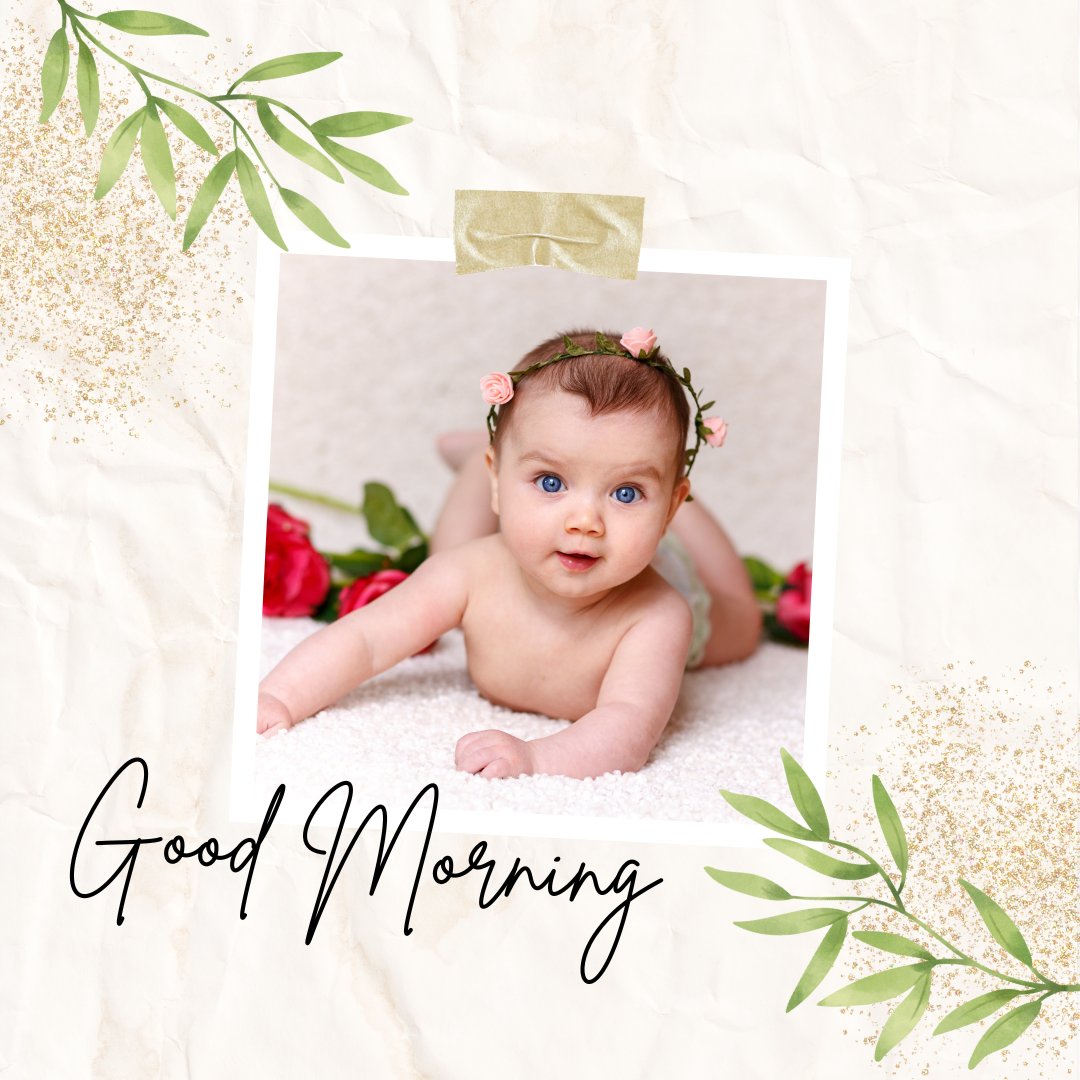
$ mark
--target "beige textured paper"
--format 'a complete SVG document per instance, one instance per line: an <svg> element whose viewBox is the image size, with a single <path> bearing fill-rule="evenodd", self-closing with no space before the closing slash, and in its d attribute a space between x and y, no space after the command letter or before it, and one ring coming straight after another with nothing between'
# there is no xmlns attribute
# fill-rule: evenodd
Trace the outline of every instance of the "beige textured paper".
<svg viewBox="0 0 1080 1080"><path fill-rule="evenodd" d="M868 776L882 774L910 825L922 900L969 948L989 957L984 933L956 890L957 876L990 886L1055 974L1076 973L1070 841L1076 722L1076 17L1072 5L1050 4L1034 20L1005 2L940 6L610 4L238 5L191 0L181 15L212 30L210 40L125 39L178 74L219 86L256 61L308 49L341 49L346 60L296 80L288 94L311 115L374 107L417 117L413 126L371 140L371 150L414 194L398 199L355 183L318 185L319 205L344 232L450 237L455 187L641 193L651 209L645 247L851 257L852 297L843 409L843 458L827 786L830 815L873 844ZM7 524L1 546L4 715L0 815L4 863L0 1062L10 1077L338 1076L476 1078L512 1075L962 1077L973 1038L920 1034L876 1067L870 1055L887 1008L782 1010L813 945L808 938L766 939L740 933L730 921L772 913L707 881L704 863L776 876L778 859L766 851L532 840L493 840L497 858L585 860L609 874L627 857L665 884L636 903L612 969L592 988L577 980L577 954L608 904L524 896L479 913L472 884L420 890L411 937L400 933L408 873L392 872L371 900L358 851L310 948L302 940L322 868L293 827L276 829L262 855L244 923L237 918L243 882L224 868L168 867L151 850L139 856L123 927L115 926L116 891L77 901L66 881L74 837L95 793L125 757L146 757L152 774L141 811L131 784L100 820L110 836L244 837L248 827L226 824L254 283L254 229L235 197L188 257L136 167L98 207L90 199L106 129L86 143L70 91L51 125L38 127L38 63L59 20L57 6L37 0L5 16L2 426ZM980 1066L979 1077L1066 1077L1075 1067L1068 1002L1057 997L1020 1044ZM134 84L102 71L103 111ZM181 191L189 201L202 160L186 147ZM440 837L436 850L466 853L474 838Z"/></svg>

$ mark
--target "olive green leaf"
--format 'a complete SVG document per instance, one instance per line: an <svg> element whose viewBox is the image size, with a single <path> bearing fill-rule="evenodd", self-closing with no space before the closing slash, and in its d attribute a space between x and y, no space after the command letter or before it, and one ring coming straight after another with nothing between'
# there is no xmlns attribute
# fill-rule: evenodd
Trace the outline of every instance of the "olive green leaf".
<svg viewBox="0 0 1080 1080"><path fill-rule="evenodd" d="M332 566L355 578L365 577L387 567L389 558L384 554L370 551L363 549L357 549L348 553L323 553Z"/></svg>
<svg viewBox="0 0 1080 1080"><path fill-rule="evenodd" d="M768 879L759 875L721 870L710 867L705 867L707 874L720 884L734 891L755 897L773 900L787 900L792 898L790 893L784 888Z"/></svg>
<svg viewBox="0 0 1080 1080"><path fill-rule="evenodd" d="M617 352L618 350L614 342L598 330L595 334L595 347L602 352L611 353Z"/></svg>
<svg viewBox="0 0 1080 1080"><path fill-rule="evenodd" d="M169 145L159 115L153 104L148 104L140 138L140 151L145 170L154 190L170 218L175 220L176 208L175 172Z"/></svg>
<svg viewBox="0 0 1080 1080"><path fill-rule="evenodd" d="M920 962L879 972L855 981L818 1002L822 1006L837 1007L870 1004L894 998L912 987L931 966L925 962Z"/></svg>
<svg viewBox="0 0 1080 1080"><path fill-rule="evenodd" d="M234 87L244 82L269 80L286 77L318 69L335 61L343 55L339 52L307 52L282 56L260 63L233 82Z"/></svg>
<svg viewBox="0 0 1080 1080"><path fill-rule="evenodd" d="M1031 1024L1036 1018L1041 1008L1042 1000L1034 1000L1019 1006L1001 1017L989 1026L974 1048L968 1067L973 1068L989 1055L1006 1047L1016 1040Z"/></svg>
<svg viewBox="0 0 1080 1080"><path fill-rule="evenodd" d="M336 137L363 137L411 123L412 117L389 113L370 111L355 111L331 116L316 121L312 126L312 131L320 135Z"/></svg>
<svg viewBox="0 0 1080 1080"><path fill-rule="evenodd" d="M749 575L752 587L759 598L772 597L783 583L784 577L761 559L753 556L744 556L742 561Z"/></svg>
<svg viewBox="0 0 1080 1080"><path fill-rule="evenodd" d="M348 248L349 244L337 231L318 207L304 196L294 191L279 187L279 194L285 204L296 217L315 234L325 241L339 247Z"/></svg>
<svg viewBox="0 0 1080 1080"><path fill-rule="evenodd" d="M236 167L236 152L232 151L223 156L212 168L194 197L186 225L183 242L183 251L187 250L201 231L228 182Z"/></svg>
<svg viewBox="0 0 1080 1080"><path fill-rule="evenodd" d="M811 779L799 764L785 749L781 749L781 755L787 780L793 801L800 814L817 837L824 840L829 838L829 823L823 803Z"/></svg>
<svg viewBox="0 0 1080 1080"><path fill-rule="evenodd" d="M858 940L874 948L893 954L914 957L927 960L934 960L933 954L923 946L908 938L894 933L873 931L854 931L852 936Z"/></svg>
<svg viewBox="0 0 1080 1080"><path fill-rule="evenodd" d="M257 113L265 131L274 142L294 157L339 183L343 183L344 179L338 170L328 158L285 126L274 114L265 99L260 98L257 103Z"/></svg>
<svg viewBox="0 0 1080 1080"><path fill-rule="evenodd" d="M39 122L44 123L49 119L62 98L67 83L70 63L70 55L65 31L63 27L54 33L48 44L41 72L41 84L43 104Z"/></svg>
<svg viewBox="0 0 1080 1080"><path fill-rule="evenodd" d="M154 103L168 118L181 134L201 148L217 157L219 152L218 148L209 134L195 116L181 106L169 100L160 98L153 98Z"/></svg>
<svg viewBox="0 0 1080 1080"><path fill-rule="evenodd" d="M244 152L236 149L236 171L243 197L258 227L278 246L287 251L287 249L276 224L263 183L253 162Z"/></svg>
<svg viewBox="0 0 1080 1080"><path fill-rule="evenodd" d="M808 932L834 923L847 917L847 912L839 909L825 908L810 908L756 920L735 922L734 925L751 932L769 935L788 935Z"/></svg>
<svg viewBox="0 0 1080 1080"><path fill-rule="evenodd" d="M878 776L874 774L872 781L873 801L881 829L892 856L902 876L906 875L908 864L908 845L901 820L887 791Z"/></svg>
<svg viewBox="0 0 1080 1080"><path fill-rule="evenodd" d="M784 854L814 871L832 878L844 880L860 880L872 876L876 870L869 864L855 864L840 860L796 842L775 838L766 838L763 842L768 846Z"/></svg>
<svg viewBox="0 0 1080 1080"><path fill-rule="evenodd" d="M874 1060L880 1061L904 1038L914 1029L925 1012L929 1002L931 975L928 970L915 984L908 995L893 1011L884 1025L875 1047Z"/></svg>
<svg viewBox="0 0 1080 1080"><path fill-rule="evenodd" d="M97 186L93 197L99 200L114 186L126 167L131 156L135 141L146 119L147 111L145 105L121 122L111 135L104 152Z"/></svg>
<svg viewBox="0 0 1080 1080"><path fill-rule="evenodd" d="M812 832L796 822L776 807L764 800L757 797L720 790L720 793L733 808L744 816L765 827L788 836L806 840L817 839Z"/></svg>
<svg viewBox="0 0 1080 1080"><path fill-rule="evenodd" d="M1026 965L1030 967L1032 962L1030 950L1020 931L1011 919L998 904L975 886L960 878L960 883L969 895L992 936L1003 949Z"/></svg>
<svg viewBox="0 0 1080 1080"><path fill-rule="evenodd" d="M848 927L847 919L842 919L832 924L819 945L794 990L784 1011L789 1012L803 1002L818 986L832 967L842 947Z"/></svg>
<svg viewBox="0 0 1080 1080"><path fill-rule="evenodd" d="M407 573L411 573L428 558L428 545L426 540L421 540L406 549L393 564L395 568Z"/></svg>
<svg viewBox="0 0 1080 1080"><path fill-rule="evenodd" d="M979 996L966 1002L948 1013L937 1026L932 1034L936 1036L973 1024L996 1012L1024 991L1010 989L1000 989Z"/></svg>
<svg viewBox="0 0 1080 1080"><path fill-rule="evenodd" d="M106 12L95 19L114 29L137 35L186 35L209 36L208 32L188 22L161 13L138 10L119 10Z"/></svg>
<svg viewBox="0 0 1080 1080"><path fill-rule="evenodd" d="M409 511L398 504L392 492L386 485L376 482L367 482L364 487L362 510L371 537L378 542L392 548L400 550L409 547L417 540L422 538L419 528Z"/></svg>
<svg viewBox="0 0 1080 1080"><path fill-rule="evenodd" d="M384 167L373 159L350 149L325 136L317 135L317 140L322 147L336 162L361 179L375 187L393 194L408 195L407 190L402 187Z"/></svg>
<svg viewBox="0 0 1080 1080"><path fill-rule="evenodd" d="M78 54L76 80L78 98L86 135L90 136L95 128L99 112L99 82L96 64L92 51L84 42L80 41Z"/></svg>

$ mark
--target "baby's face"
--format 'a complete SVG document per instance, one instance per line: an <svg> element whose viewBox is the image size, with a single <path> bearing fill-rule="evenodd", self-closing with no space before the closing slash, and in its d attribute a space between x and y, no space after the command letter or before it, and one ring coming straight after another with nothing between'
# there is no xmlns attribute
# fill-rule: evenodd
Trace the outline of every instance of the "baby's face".
<svg viewBox="0 0 1080 1080"><path fill-rule="evenodd" d="M650 562L667 525L690 488L688 479L676 480L671 427L650 413L624 411L593 417L582 397L559 390L517 401L512 424L501 441L497 461L488 452L493 479L493 508L500 518L500 533L525 574L544 589L564 598L586 598L623 584L641 572Z"/></svg>

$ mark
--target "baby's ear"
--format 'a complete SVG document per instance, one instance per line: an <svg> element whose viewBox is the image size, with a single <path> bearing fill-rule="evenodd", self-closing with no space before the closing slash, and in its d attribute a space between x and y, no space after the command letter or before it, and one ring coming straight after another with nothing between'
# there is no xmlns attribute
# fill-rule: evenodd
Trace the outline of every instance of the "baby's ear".
<svg viewBox="0 0 1080 1080"><path fill-rule="evenodd" d="M491 510L497 517L499 513L498 500L498 488L497 465L495 459L495 452L494 447L489 446L485 455L485 461L488 469L491 487Z"/></svg>
<svg viewBox="0 0 1080 1080"><path fill-rule="evenodd" d="M670 525L670 523L678 509L689 495L691 484L688 477L683 476L676 483L673 493L666 524Z"/></svg>

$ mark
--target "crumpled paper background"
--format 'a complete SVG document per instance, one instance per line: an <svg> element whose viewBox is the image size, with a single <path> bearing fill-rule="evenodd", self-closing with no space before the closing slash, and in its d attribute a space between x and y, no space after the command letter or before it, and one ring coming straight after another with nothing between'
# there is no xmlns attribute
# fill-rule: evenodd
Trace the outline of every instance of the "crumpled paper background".
<svg viewBox="0 0 1080 1080"><path fill-rule="evenodd" d="M491 852L542 864L558 852L612 874L626 857L666 883L635 904L612 969L591 988L577 980L578 951L609 904L523 895L478 913L473 883L421 887L410 938L400 933L408 870L390 871L374 900L367 896L370 844L353 856L311 947L302 939L322 868L293 827L276 829L262 854L244 923L237 916L243 881L223 868L167 867L153 849L139 856L122 928L114 925L116 892L78 901L65 883L71 846L92 798L124 758L145 756L152 774L142 811L130 785L100 820L111 836L219 836L230 845L248 829L226 823L255 232L228 208L202 250L180 258L179 235L134 175L97 208L90 199L105 129L87 146L71 99L47 128L37 128L36 71L59 10L38 0L5 17L3 409L7 525L0 553L4 592L2 822L4 865L0 1062L11 1076L365 1075L391 1078L618 1073L629 1076L962 1076L972 1040L917 1034L879 1068L870 1055L885 1009L782 1011L811 945L742 935L730 921L768 912L709 883L704 863L773 874L767 854L663 845L495 839ZM374 107L417 117L370 148L413 193L396 199L352 183L318 188L320 205L342 231L450 236L454 187L643 194L646 246L851 257L853 268L833 657L828 801L834 818L863 829L870 771L889 779L939 749L945 722L971 759L951 776L957 799L996 800L1012 833L1041 838L1039 873L1009 873L1007 845L980 852L986 885L1036 943L1061 940L1069 918L1069 781L1076 741L1076 11L1054 3L1033 19L1005 2L951 6L590 4L218 5L192 0L180 14L212 31L210 43L133 37L132 48L209 85L261 58L309 49L340 48L346 59L288 88L312 115ZM983 1077L1065 1077L1072 1066L1068 1004L1060 999L1020 1045L979 1067ZM974 726L927 708L953 660L994 679L1008 723ZM926 878L966 875L963 837L924 835L917 849ZM435 837L434 850L466 852L474 838ZM920 827L917 783L903 812L914 834ZM1028 752L1036 748L1017 780L1008 746ZM917 702L891 712L898 687Z"/></svg>

